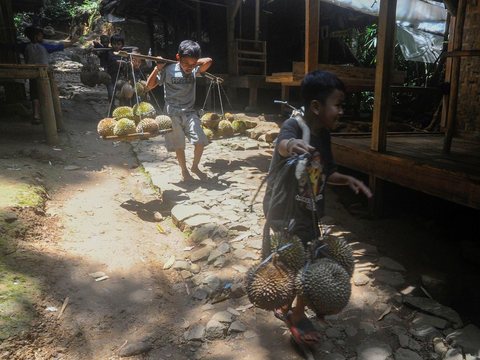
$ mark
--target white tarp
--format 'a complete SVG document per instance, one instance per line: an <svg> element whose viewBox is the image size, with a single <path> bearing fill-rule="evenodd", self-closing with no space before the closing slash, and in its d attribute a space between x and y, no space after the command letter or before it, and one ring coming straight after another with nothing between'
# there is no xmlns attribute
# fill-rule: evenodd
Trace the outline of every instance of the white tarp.
<svg viewBox="0 0 480 360"><path fill-rule="evenodd" d="M443 30L447 14L447 11L443 5L443 3L429 2L422 0L397 0L397 4L396 15L397 21L407 22L412 26L416 28L423 28L427 30L432 26L435 27L435 31L443 32ZM380 0L321 0L327 2L328 2L340 7L347 8L367 14L375 16L379 14ZM438 25L443 25L442 29L438 29Z"/></svg>
<svg viewBox="0 0 480 360"><path fill-rule="evenodd" d="M402 52L406 60L430 63L434 63L441 54L443 45L443 37L418 30L410 27L405 27L397 24L397 40L400 46Z"/></svg>

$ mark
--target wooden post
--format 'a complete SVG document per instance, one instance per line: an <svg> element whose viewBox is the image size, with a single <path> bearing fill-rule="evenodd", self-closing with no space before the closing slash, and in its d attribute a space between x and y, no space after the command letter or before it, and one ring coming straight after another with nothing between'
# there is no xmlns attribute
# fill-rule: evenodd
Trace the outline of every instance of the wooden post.
<svg viewBox="0 0 480 360"><path fill-rule="evenodd" d="M257 106L257 95L258 91L257 87L250 87L249 92L249 107L256 108Z"/></svg>
<svg viewBox="0 0 480 360"><path fill-rule="evenodd" d="M46 67L44 68L40 68L40 76L37 80L40 108L43 121L43 125L45 137L46 141L48 145L56 145L59 143L56 124L54 108L52 97L51 88Z"/></svg>
<svg viewBox="0 0 480 360"><path fill-rule="evenodd" d="M460 71L461 57L459 56L452 59L451 83L448 110L447 127L444 141L443 152L445 154L450 154L452 140L455 130L457 105L460 77ZM459 0L459 1L455 26L454 51L458 51L462 49L463 37L463 33L466 5L466 0Z"/></svg>
<svg viewBox="0 0 480 360"><path fill-rule="evenodd" d="M443 95L442 102L442 111L440 125L440 129L445 129L447 125L449 97L449 95ZM450 83L451 81L452 60L451 56L446 59L445 70L445 77L444 81ZM449 27L450 39L455 39L455 18L448 15L446 19L450 19L449 23ZM447 51L453 51L453 40L448 42Z"/></svg>
<svg viewBox="0 0 480 360"><path fill-rule="evenodd" d="M371 150L381 152L385 152L386 148L387 122L390 115L391 99L390 87L392 82L395 50L396 12L397 0L381 0L380 7L377 46L377 59L375 79L375 90ZM383 207L383 189L384 185L383 180L370 176L370 181L369 185L373 193L373 197L369 201L369 206L370 214L374 217L378 217Z"/></svg>
<svg viewBox="0 0 480 360"><path fill-rule="evenodd" d="M63 121L63 117L60 100L59 97L58 88L55 80L54 77L53 71L48 71L49 80L50 82L51 92L54 109L56 123L57 131L65 131L65 129Z"/></svg>
<svg viewBox="0 0 480 360"><path fill-rule="evenodd" d="M284 101L288 101L289 99L289 92L290 88L288 85L282 84L281 85L281 100ZM288 110L291 108L287 108L287 106L282 104L281 107L281 113L288 112Z"/></svg>
<svg viewBox="0 0 480 360"><path fill-rule="evenodd" d="M305 32L305 75L310 71L318 69L318 54L319 44L320 0L306 0Z"/></svg>
<svg viewBox="0 0 480 360"><path fill-rule="evenodd" d="M242 2L242 0L236 0L234 4L227 2L227 33L228 55L228 73L231 75L235 75L235 62L236 64L235 55L235 18Z"/></svg>
<svg viewBox="0 0 480 360"><path fill-rule="evenodd" d="M200 2L196 2L196 33L197 41L200 45L202 41L202 33L201 14L201 6Z"/></svg>
<svg viewBox="0 0 480 360"><path fill-rule="evenodd" d="M154 29L153 18L151 14L150 13L147 17L147 27L149 35L149 39L151 52L153 55L156 55L155 43L154 34Z"/></svg>
<svg viewBox="0 0 480 360"><path fill-rule="evenodd" d="M391 95L390 88L392 83L396 37L395 39L396 23L396 0L381 0L380 7L377 46L377 58L375 80L375 89L371 149L375 151L385 152L386 148L386 144L387 122L390 116L391 104Z"/></svg>

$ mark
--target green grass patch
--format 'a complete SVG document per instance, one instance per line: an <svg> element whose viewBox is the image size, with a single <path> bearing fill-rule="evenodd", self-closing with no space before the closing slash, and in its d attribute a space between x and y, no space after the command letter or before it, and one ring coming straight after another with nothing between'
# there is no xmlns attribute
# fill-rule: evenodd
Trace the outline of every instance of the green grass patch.
<svg viewBox="0 0 480 360"><path fill-rule="evenodd" d="M43 207L46 193L44 189L41 187L19 182L14 184L0 182L0 208L5 207Z"/></svg>
<svg viewBox="0 0 480 360"><path fill-rule="evenodd" d="M15 267L14 263L16 263L15 259L0 256L0 340L10 337L22 331L28 330L31 324L35 314L33 305L37 297L41 294L42 290L41 284L37 279L19 271Z"/></svg>

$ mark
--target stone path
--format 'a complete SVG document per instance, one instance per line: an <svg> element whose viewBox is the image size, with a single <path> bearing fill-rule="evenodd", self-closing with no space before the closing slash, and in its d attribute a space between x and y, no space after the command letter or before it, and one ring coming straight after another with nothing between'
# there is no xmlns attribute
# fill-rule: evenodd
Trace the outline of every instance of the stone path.
<svg viewBox="0 0 480 360"><path fill-rule="evenodd" d="M242 283L245 272L260 259L262 229L264 220L261 205L264 193L262 188L251 208L250 203L267 171L272 148L269 143L255 141L245 137L215 141L204 150L203 162L211 180L187 184L180 182L180 171L174 155L166 152L163 137L131 143L139 161L162 195L163 201L170 204L172 219L178 228L190 234L188 241L193 247L183 259L172 257L164 267L180 271L182 276L189 284L191 295L201 303L206 310L213 310L213 315L202 323L188 325L183 339L195 346L195 358L208 358L208 352L202 344L212 340L234 340L240 342L261 336L258 318L251 314L264 313L262 318L274 322L272 313L250 307ZM402 265L378 253L374 246L358 242L355 235L336 225L334 219L326 217L322 221L331 228L334 235L343 236L353 247L356 260L352 296L349 304L340 314L327 317L330 326L324 328L318 327L324 338L316 350L315 359L350 359L365 360L388 359L480 359L480 330L473 325L464 326L456 312L426 297L412 296L412 286L405 283L406 271ZM215 312L216 304L228 297L237 307ZM193 146L187 145L187 159L193 159ZM227 284L223 279L232 279Z"/></svg>
<svg viewBox="0 0 480 360"><path fill-rule="evenodd" d="M195 298L205 315L199 320L185 318L179 341L188 345L193 359L219 358L231 349L233 358L263 359L267 358L298 359L287 342L288 334L284 324L275 319L270 312L252 308L243 288L243 279L247 270L260 260L261 238L264 220L261 205L264 193L260 191L254 204L250 206L251 201L267 171L272 151L271 144L242 137L225 140L216 140L205 149L202 163L210 177L209 181L186 184L180 181L180 171L174 155L166 152L163 136L148 140L132 142L133 149L139 161L161 194L163 202L170 206L172 219L177 227L189 235L183 257L173 254L160 271L178 272L185 281L172 286L182 288L186 296ZM359 242L355 234L335 224L335 219L326 217L322 220L334 235L342 236L353 246L356 263L351 300L340 314L327 317L328 327L322 327L315 323L324 338L315 349L315 358L331 360L352 359L362 360L405 359L480 359L480 329L473 325L465 326L455 311L419 294L417 287L406 282L408 272L401 264L378 253L375 247ZM61 78L65 76L77 79L81 65L58 53L58 60L64 68L74 70L67 73L58 72L55 76L66 85L60 89L61 94L94 108L101 117L105 116L106 101L99 102L99 98L104 98L104 88L87 89ZM121 357L147 352L151 349L136 343L122 349ZM151 351L148 355L157 358L169 358L168 354ZM187 146L187 159L193 159L193 147Z"/></svg>

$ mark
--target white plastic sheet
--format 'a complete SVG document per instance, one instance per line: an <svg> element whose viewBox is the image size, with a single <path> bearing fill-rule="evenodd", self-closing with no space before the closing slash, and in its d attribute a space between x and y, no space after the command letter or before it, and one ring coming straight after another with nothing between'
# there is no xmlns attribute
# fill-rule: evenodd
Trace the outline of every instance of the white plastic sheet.
<svg viewBox="0 0 480 360"><path fill-rule="evenodd" d="M428 23L430 23L438 29L438 24L444 24L447 16L447 11L443 5L443 3L433 2L427 2L423 0L397 0L396 17L397 21L407 22L417 29L420 23L424 28L428 28ZM340 7L346 8L375 16L379 14L380 0L321 0L327 2L328 2Z"/></svg>
<svg viewBox="0 0 480 360"><path fill-rule="evenodd" d="M397 40L400 46L402 52L406 60L430 63L434 63L441 54L443 43L443 37L441 36L423 32L419 30L408 27L397 25Z"/></svg>

